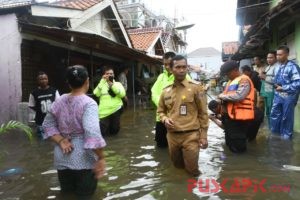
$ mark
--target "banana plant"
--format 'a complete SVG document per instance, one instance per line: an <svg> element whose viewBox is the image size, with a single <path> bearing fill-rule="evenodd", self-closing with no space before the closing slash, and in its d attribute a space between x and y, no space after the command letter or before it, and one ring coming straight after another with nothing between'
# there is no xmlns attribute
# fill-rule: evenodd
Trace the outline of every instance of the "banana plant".
<svg viewBox="0 0 300 200"><path fill-rule="evenodd" d="M12 120L8 122L1 125L0 130L0 135L1 135L10 131L10 130L17 129L21 130L25 132L29 139L30 141L32 138L32 129L28 126L22 123L17 121Z"/></svg>

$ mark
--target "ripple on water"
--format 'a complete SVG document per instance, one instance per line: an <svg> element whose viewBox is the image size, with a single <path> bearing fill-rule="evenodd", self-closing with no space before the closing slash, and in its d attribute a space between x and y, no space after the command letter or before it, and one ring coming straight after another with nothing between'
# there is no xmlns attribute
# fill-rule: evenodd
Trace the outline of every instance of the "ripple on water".
<svg viewBox="0 0 300 200"><path fill-rule="evenodd" d="M102 199L104 200L119 199L122 197L127 197L131 195L135 194L139 192L138 190L127 190L129 191L120 192L122 193L114 194L113 195L107 194L110 195Z"/></svg>
<svg viewBox="0 0 300 200"><path fill-rule="evenodd" d="M158 166L159 162L153 161L143 161L137 164L133 164L132 166L139 167L154 167Z"/></svg>

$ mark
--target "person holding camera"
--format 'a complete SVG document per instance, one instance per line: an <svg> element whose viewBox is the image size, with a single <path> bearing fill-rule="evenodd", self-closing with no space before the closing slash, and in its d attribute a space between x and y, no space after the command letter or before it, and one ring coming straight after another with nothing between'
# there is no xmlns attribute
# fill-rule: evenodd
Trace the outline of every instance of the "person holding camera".
<svg viewBox="0 0 300 200"><path fill-rule="evenodd" d="M271 132L279 134L285 139L289 139L293 136L294 118L294 111L299 97L300 89L300 70L298 65L292 61L288 60L289 52L289 48L284 45L277 48L277 59L280 65L275 71L274 86L275 91L273 103L270 116Z"/></svg>
<svg viewBox="0 0 300 200"><path fill-rule="evenodd" d="M97 97L99 97L99 111L100 125L101 131L104 136L110 134L114 135L118 133L120 129L120 119L123 109L123 103L122 98L126 97L126 92L123 86L120 82L116 82L114 79L114 73L113 69L109 67L105 67L104 72L102 78L96 88L94 89L93 94Z"/></svg>

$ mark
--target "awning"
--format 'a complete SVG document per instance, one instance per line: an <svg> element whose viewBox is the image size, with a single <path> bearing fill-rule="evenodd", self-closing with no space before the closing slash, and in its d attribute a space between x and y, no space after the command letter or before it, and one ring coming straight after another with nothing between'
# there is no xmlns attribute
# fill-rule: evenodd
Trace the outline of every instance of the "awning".
<svg viewBox="0 0 300 200"><path fill-rule="evenodd" d="M117 43L106 38L95 34L84 33L80 32L67 30L54 27L50 27L33 24L19 21L20 32L23 33L31 34L51 40L65 44L70 45L89 50L106 55L124 60L141 62L147 64L157 64L161 65L162 63L160 60L150 57L136 50L130 48L124 45Z"/></svg>
<svg viewBox="0 0 300 200"><path fill-rule="evenodd" d="M292 17L296 17L296 16L300 11L300 0L295 0L293 1L289 0L285 0L280 3L269 11L260 17L254 25L250 29L243 39L237 53L231 59L238 60L246 58L250 58L256 55L264 55L268 51L264 49L263 50L263 46L267 40L271 39L270 28L273 24L274 19L281 17L285 15Z"/></svg>

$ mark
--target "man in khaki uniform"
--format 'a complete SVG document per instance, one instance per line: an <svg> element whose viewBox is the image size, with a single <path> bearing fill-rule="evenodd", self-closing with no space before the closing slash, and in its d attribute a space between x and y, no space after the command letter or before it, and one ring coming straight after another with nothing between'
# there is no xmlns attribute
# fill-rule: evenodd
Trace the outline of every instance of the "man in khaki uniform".
<svg viewBox="0 0 300 200"><path fill-rule="evenodd" d="M199 82L185 79L188 69L186 58L180 55L176 55L172 60L170 66L175 79L174 83L164 89L161 95L157 111L162 122L167 127L167 137L170 156L173 163L177 168L185 168L191 175L199 175L198 161L199 155L199 148L206 149L208 144L207 139L208 120L207 107L207 101L205 93Z"/></svg>

